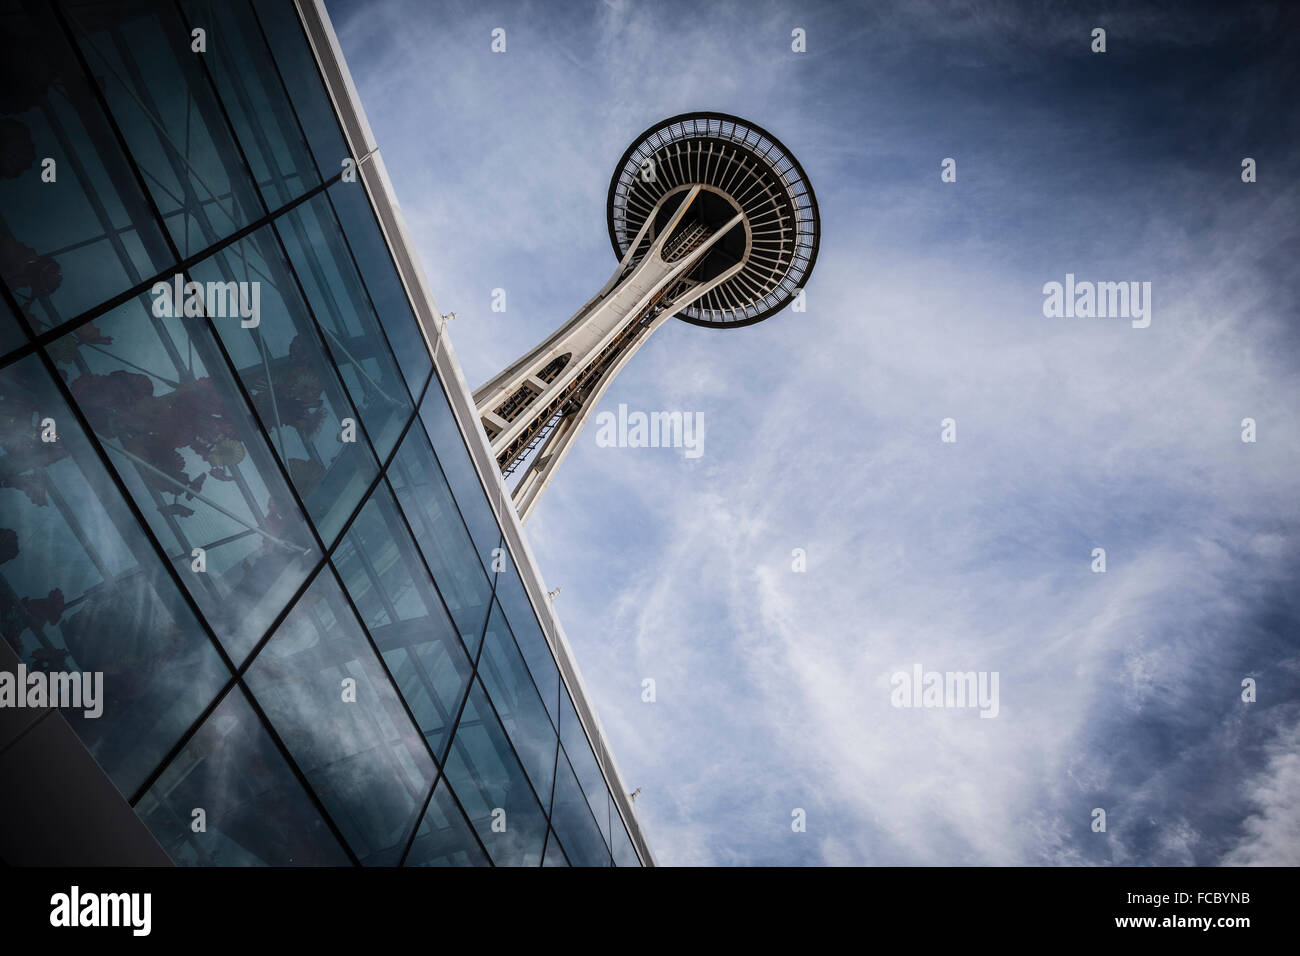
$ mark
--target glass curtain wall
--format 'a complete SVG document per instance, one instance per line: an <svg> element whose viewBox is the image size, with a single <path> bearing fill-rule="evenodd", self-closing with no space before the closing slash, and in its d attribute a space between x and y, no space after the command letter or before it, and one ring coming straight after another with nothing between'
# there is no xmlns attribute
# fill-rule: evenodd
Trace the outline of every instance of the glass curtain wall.
<svg viewBox="0 0 1300 956"><path fill-rule="evenodd" d="M0 627L29 670L103 672L103 716L63 715L176 863L202 865L640 865L512 561L492 562L503 542L362 184L348 173L349 155L292 1L0 0Z"/></svg>

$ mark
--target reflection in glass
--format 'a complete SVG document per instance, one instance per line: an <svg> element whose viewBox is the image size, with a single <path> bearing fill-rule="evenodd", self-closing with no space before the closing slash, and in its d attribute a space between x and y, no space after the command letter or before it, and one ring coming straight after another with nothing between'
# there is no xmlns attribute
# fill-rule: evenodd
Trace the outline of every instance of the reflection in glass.
<svg viewBox="0 0 1300 956"><path fill-rule="evenodd" d="M6 356L14 350L26 344L28 340L25 332L13 312L6 299L0 296L0 356ZM4 239L0 239L1 245Z"/></svg>
<svg viewBox="0 0 1300 956"><path fill-rule="evenodd" d="M275 449L327 548L331 545L378 471L366 438L298 291L272 229L268 226L195 265L190 273L195 282L248 289L249 305L257 305L255 320L213 316L213 323Z"/></svg>
<svg viewBox="0 0 1300 956"><path fill-rule="evenodd" d="M431 383L421 404L420 415L446 478L458 504L484 568L491 569L493 565L493 550L500 546L501 529L489 505L484 489L439 383Z"/></svg>
<svg viewBox="0 0 1300 956"><path fill-rule="evenodd" d="M570 865L553 829L548 838L543 863L543 867L566 867Z"/></svg>
<svg viewBox="0 0 1300 956"><path fill-rule="evenodd" d="M605 840L609 841L610 797L598 763L580 723L567 689L561 691L561 709L560 732L563 749L568 753L571 764L590 805L591 811Z"/></svg>
<svg viewBox="0 0 1300 956"><path fill-rule="evenodd" d="M0 371L0 630L29 670L102 673L100 716L87 718L83 708L63 709L62 714L124 795L130 797L231 677L209 637L205 634L36 356Z"/></svg>
<svg viewBox="0 0 1300 956"><path fill-rule="evenodd" d="M559 724L558 705L560 689L559 672L549 646L539 624L532 605L525 592L511 554L502 542L502 549L508 567L498 575L496 595L539 692L553 721Z"/></svg>
<svg viewBox="0 0 1300 956"><path fill-rule="evenodd" d="M211 44L204 61L267 207L275 210L320 182L317 170L250 4L245 0L227 0L218 4L207 0L184 0L182 4L188 27L201 27L220 41Z"/></svg>
<svg viewBox="0 0 1300 956"><path fill-rule="evenodd" d="M235 687L222 701L140 801L135 810L173 860L179 865L274 866L350 865L347 856L273 742L240 689ZM203 831L195 831L195 809L203 810Z"/></svg>
<svg viewBox="0 0 1300 956"><path fill-rule="evenodd" d="M433 761L357 622L329 568L322 571L247 671L246 683L351 848L364 865L397 865L436 774Z"/></svg>
<svg viewBox="0 0 1300 956"><path fill-rule="evenodd" d="M444 768L447 781L457 796L477 834L496 865L535 866L541 862L546 826L546 819L480 684L475 680ZM504 830L493 826L494 820L505 822Z"/></svg>
<svg viewBox="0 0 1300 956"><path fill-rule="evenodd" d="M573 866L612 866L610 853L593 817L581 787L562 748L556 772L555 794L551 817L552 824L559 835Z"/></svg>
<svg viewBox="0 0 1300 956"><path fill-rule="evenodd" d="M402 695L436 756L441 757L471 673L471 664L418 553L405 528L391 494L381 485L359 514L333 556L334 563L363 622L380 651Z"/></svg>
<svg viewBox="0 0 1300 956"><path fill-rule="evenodd" d="M253 3L254 13L267 40L273 58L318 167L327 177L339 171L342 157L348 154L330 98L323 85L314 55L307 43L303 28L293 3Z"/></svg>
<svg viewBox="0 0 1300 956"><path fill-rule="evenodd" d="M360 411L365 428L380 459L387 460L414 406L326 196L318 196L276 219L276 227L352 402Z"/></svg>
<svg viewBox="0 0 1300 956"><path fill-rule="evenodd" d="M489 861L448 789L445 781L440 781L420 826L404 865L409 866L487 866Z"/></svg>
<svg viewBox="0 0 1300 956"><path fill-rule="evenodd" d="M476 655L491 596L491 585L477 559L467 531L424 432L417 421L408 431L387 473L388 478L437 585L471 657Z"/></svg>
<svg viewBox="0 0 1300 956"><path fill-rule="evenodd" d="M548 805L556 756L557 735L550 722L527 669L498 606L494 604L485 635L483 649L478 666L478 673L497 711L499 717L544 806Z"/></svg>
<svg viewBox="0 0 1300 956"><path fill-rule="evenodd" d="M73 33L151 196L182 259L201 250L257 219L264 210L216 98L192 49L190 32L172 4L104 3L75 2L65 5Z"/></svg>
<svg viewBox="0 0 1300 956"><path fill-rule="evenodd" d="M303 582L319 555L303 518L203 319L154 317L148 295L129 302L48 346L49 352L139 508L179 570L183 581L236 664L240 664Z"/></svg>
<svg viewBox="0 0 1300 956"><path fill-rule="evenodd" d="M328 188L327 193L350 246L376 311L383 325L411 393L418 396L431 370L432 360L387 246L366 193L357 183L339 182Z"/></svg>
<svg viewBox="0 0 1300 956"><path fill-rule="evenodd" d="M0 274L36 331L49 330L164 270L174 260L161 229L49 4L6 4L0 38L0 62L5 63L0 129ZM56 184L41 183L43 158L56 158Z"/></svg>
<svg viewBox="0 0 1300 956"><path fill-rule="evenodd" d="M621 867L639 867L641 863L637 855L630 838L618 814L615 811L612 815L613 819L614 837L613 855L615 864Z"/></svg>

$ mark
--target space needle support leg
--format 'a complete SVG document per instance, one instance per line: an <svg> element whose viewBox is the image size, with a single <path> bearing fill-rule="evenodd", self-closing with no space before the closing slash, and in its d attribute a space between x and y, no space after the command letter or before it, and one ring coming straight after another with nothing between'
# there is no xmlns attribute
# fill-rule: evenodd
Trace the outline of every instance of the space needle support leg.
<svg viewBox="0 0 1300 956"><path fill-rule="evenodd" d="M556 333L474 393L475 406L490 438L492 451L507 474L520 456L527 454L547 426L552 426L511 495L521 520L526 520L609 383L651 333L671 316L741 268L737 264L711 280L690 286L670 301L664 298L707 255L716 243L744 219L740 212L693 248L669 262L664 253L701 189L698 185L688 190L638 263L628 268L634 251L640 247L664 204L675 200L676 196L664 196L648 218L611 280L600 293ZM635 327L649 316L648 327L638 332ZM559 374L552 372L559 359Z"/></svg>

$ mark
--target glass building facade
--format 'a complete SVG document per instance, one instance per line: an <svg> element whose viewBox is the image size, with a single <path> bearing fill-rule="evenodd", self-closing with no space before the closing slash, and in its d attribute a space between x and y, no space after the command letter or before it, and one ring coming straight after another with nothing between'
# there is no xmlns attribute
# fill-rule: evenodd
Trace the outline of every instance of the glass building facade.
<svg viewBox="0 0 1300 956"><path fill-rule="evenodd" d="M536 596L540 585L489 501L493 482L467 445L447 376L440 373L375 192L358 175L344 120L303 11L290 0L138 2L0 0L0 270L0 622L12 659L31 671L103 673L102 716L64 708L46 719L64 720L172 862L193 865L640 865L651 862L587 710ZM169 300L177 276L204 289L239 290L258 305L254 317L215 308L213 298Z"/></svg>

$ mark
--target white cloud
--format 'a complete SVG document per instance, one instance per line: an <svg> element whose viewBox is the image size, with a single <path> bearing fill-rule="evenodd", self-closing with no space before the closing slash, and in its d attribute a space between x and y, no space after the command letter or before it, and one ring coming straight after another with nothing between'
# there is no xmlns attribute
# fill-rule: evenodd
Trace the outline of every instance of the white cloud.
<svg viewBox="0 0 1300 956"><path fill-rule="evenodd" d="M1254 866L1300 866L1300 806L1295 797L1300 790L1300 728L1293 727L1289 733L1278 738L1270 748L1268 762L1262 771L1247 784L1249 799L1258 809L1244 821L1245 837L1227 856L1225 862L1231 865Z"/></svg>
<svg viewBox="0 0 1300 956"><path fill-rule="evenodd" d="M1049 100L977 99L971 116L932 98L926 71L890 73L934 18L882 13L857 74L772 57L769 47L788 44L788 14L772 5L738 28L734 6L709 7L694 30L644 4L604 3L582 22L512 14L509 61L479 51L498 16L467 9L422 20L369 12L337 24L439 302L464 318L450 330L475 385L571 315L614 266L603 223L607 178L628 140L656 119L690 108L734 110L772 129L795 150L818 188L825 230L807 311L727 333L670 323L621 374L602 406L704 411L708 438L700 461L663 449L604 449L580 440L528 527L582 669L655 851L664 863L1082 863L1217 860L1224 839L1197 809L1197 763L1272 737L1266 726L1239 725L1231 711L1244 658L1276 661L1259 620L1286 587L1297 556L1291 524L1300 477L1293 338L1277 292L1296 277L1268 259L1281 236L1294 235L1295 205L1208 194L1204 169L1165 165L1133 146L1131 129L1096 131ZM1293 859L1299 840L1283 799L1295 771L1295 737L1277 740L1257 780L1209 795L1225 817L1249 818L1249 835L1228 862ZM1040 286L1070 271L1084 278L1152 280L1156 315L1145 331L1114 320L1045 320ZM1000 671L1001 715L890 708L888 674L917 662L929 669ZM1038 32L994 6L991 19L940 18L938 39L959 54L980 36ZM939 191L937 140L966 142L956 191ZM489 289L509 288L510 313L487 312ZM1108 548L1108 574L1089 572L1092 547ZM1261 422L1257 445L1239 441L1240 419ZM958 444L939 442L939 420L957 418ZM1108 834L1090 833L1090 810L1108 808ZM808 810L808 833L790 832L792 808ZM808 573L789 571L793 547L807 549ZM641 703L642 678L657 680L658 702ZM398 68L365 69L353 49Z"/></svg>

